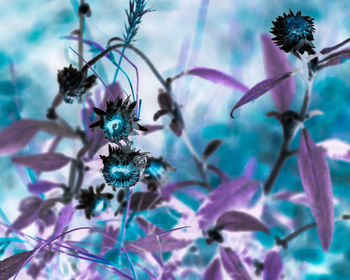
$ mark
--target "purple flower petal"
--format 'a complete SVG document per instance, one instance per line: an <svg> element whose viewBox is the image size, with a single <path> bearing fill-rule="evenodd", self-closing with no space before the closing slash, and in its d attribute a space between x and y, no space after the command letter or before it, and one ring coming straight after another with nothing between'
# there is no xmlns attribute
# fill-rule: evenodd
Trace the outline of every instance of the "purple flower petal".
<svg viewBox="0 0 350 280"><path fill-rule="evenodd" d="M41 180L34 183L29 183L28 186L28 190L32 193L37 194L46 192L54 188L56 188L60 186L61 184L54 182L43 180Z"/></svg>
<svg viewBox="0 0 350 280"><path fill-rule="evenodd" d="M212 191L207 199L197 212L196 215L200 217L199 224L201 229L205 228L212 224L221 214L230 209L235 208L244 207L248 206L252 198L259 188L259 182L255 180L247 178L240 178L223 183Z"/></svg>
<svg viewBox="0 0 350 280"><path fill-rule="evenodd" d="M185 72L186 75L194 75L202 78L209 81L222 84L229 87L234 88L242 92L247 92L248 88L243 84L229 75L225 73L218 70L209 68L201 67L197 67L192 69Z"/></svg>
<svg viewBox="0 0 350 280"><path fill-rule="evenodd" d="M329 53L343 46L349 42L350 42L350 38L347 39L338 44L334 46L325 48L320 51L320 53L324 55Z"/></svg>
<svg viewBox="0 0 350 280"><path fill-rule="evenodd" d="M216 223L216 227L221 227L226 230L234 232L251 231L260 231L268 233L271 233L266 225L256 218L246 213L238 211L229 211L224 213L217 219Z"/></svg>
<svg viewBox="0 0 350 280"><path fill-rule="evenodd" d="M217 257L216 259L214 259L206 270L204 274L203 280L219 280L223 279L221 270L220 261Z"/></svg>
<svg viewBox="0 0 350 280"><path fill-rule="evenodd" d="M276 86L281 82L287 78L292 76L292 75L291 71L280 76L272 78L267 79L260 82L243 95L243 96L236 104L231 111L231 116L233 119L233 112L238 108L245 104L250 102L256 99L270 90Z"/></svg>
<svg viewBox="0 0 350 280"><path fill-rule="evenodd" d="M26 261L34 252L36 250L31 250L33 251L27 251L16 254L5 259L1 261L0 262L0 279L4 280L9 279L16 274Z"/></svg>
<svg viewBox="0 0 350 280"><path fill-rule="evenodd" d="M171 183L165 186L161 189L161 194L163 198L167 201L169 201L171 197L172 194L179 189L187 186L198 185L202 185L202 182L198 181L190 180L186 181L182 181Z"/></svg>
<svg viewBox="0 0 350 280"><path fill-rule="evenodd" d="M281 73L287 72L291 72L292 68L289 62L286 54L275 45L270 36L266 34L262 34L261 38L262 42L263 49L265 70L266 74L269 78L278 76ZM289 109L295 92L295 81L294 77L289 78L291 79L286 79L273 88L271 90L272 97L275 105L280 112L283 112Z"/></svg>
<svg viewBox="0 0 350 280"><path fill-rule="evenodd" d="M74 208L71 202L63 207L59 213L57 221L54 229L53 234L54 237L58 236L63 233L65 227L68 226L73 216L74 212Z"/></svg>
<svg viewBox="0 0 350 280"><path fill-rule="evenodd" d="M39 130L39 121L34 120L30 119L23 119L16 122L4 128L0 133L0 155L8 155L13 154L19 151L26 146L29 142Z"/></svg>
<svg viewBox="0 0 350 280"><path fill-rule="evenodd" d="M333 159L345 161L350 162L350 144L349 144L338 139L331 139L318 143L317 146L322 148L325 152L327 157L331 159Z"/></svg>
<svg viewBox="0 0 350 280"><path fill-rule="evenodd" d="M264 262L264 266L263 279L266 280L279 280L282 272L283 270L283 264L282 259L279 252L275 251L270 251L265 257Z"/></svg>
<svg viewBox="0 0 350 280"><path fill-rule="evenodd" d="M333 196L330 174L327 162L324 156L324 152L319 148L315 144L309 135L306 129L303 129L302 131L298 157L298 163L301 180L306 194L310 202L311 211L317 224L318 234L324 251L328 251L333 237L334 219Z"/></svg>
<svg viewBox="0 0 350 280"><path fill-rule="evenodd" d="M34 170L39 171L53 171L61 168L68 164L71 160L71 158L64 155L65 154L57 153L53 153L47 154L41 154L22 156L17 156L12 158L12 162L18 164L23 165Z"/></svg>
<svg viewBox="0 0 350 280"><path fill-rule="evenodd" d="M236 252L235 252L231 249L228 247L221 247L220 250L221 261L225 270L233 280L250 280L251 278L248 273L245 267L243 262L240 259Z"/></svg>

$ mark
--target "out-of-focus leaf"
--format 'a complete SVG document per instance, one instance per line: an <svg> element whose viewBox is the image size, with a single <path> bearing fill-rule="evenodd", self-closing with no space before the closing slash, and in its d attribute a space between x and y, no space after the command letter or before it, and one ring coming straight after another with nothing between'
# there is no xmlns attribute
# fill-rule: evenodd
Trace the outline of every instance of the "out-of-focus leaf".
<svg viewBox="0 0 350 280"><path fill-rule="evenodd" d="M267 79L260 82L243 95L243 96L236 104L231 111L231 116L233 119L233 112L238 108L245 104L250 102L256 99L270 90L276 86L281 82L287 78L292 76L292 75L291 71L280 76L272 78Z"/></svg>
<svg viewBox="0 0 350 280"><path fill-rule="evenodd" d="M34 206L29 210L20 214L12 224L11 227L18 230L25 228L33 223L37 218L43 203L43 201L42 200L39 204L34 207Z"/></svg>
<svg viewBox="0 0 350 280"><path fill-rule="evenodd" d="M163 198L167 201L168 201L171 199L171 195L176 191L181 188L188 186L199 185L203 185L203 182L199 181L191 180L187 180L189 181L182 181L171 183L165 186L161 189L161 194Z"/></svg>
<svg viewBox="0 0 350 280"><path fill-rule="evenodd" d="M203 280L221 280L222 278L222 274L221 270L220 261L218 258L215 258L206 270L204 274Z"/></svg>
<svg viewBox="0 0 350 280"><path fill-rule="evenodd" d="M63 233L65 227L68 226L73 216L75 210L72 204L73 203L70 203L66 205L60 210L58 217L53 233L53 237L59 236L59 235Z"/></svg>
<svg viewBox="0 0 350 280"><path fill-rule="evenodd" d="M0 278L1 280L5 280L9 279L17 273L18 271L26 261L35 251L36 250L31 250L33 251L27 251L16 254L7 258L7 259L0 261Z"/></svg>
<svg viewBox="0 0 350 280"><path fill-rule="evenodd" d="M301 204L307 206L309 206L309 201L305 193L300 193L289 191L281 191L272 197L272 199L276 200L280 200L289 201L297 204Z"/></svg>
<svg viewBox="0 0 350 280"><path fill-rule="evenodd" d="M218 139L214 139L208 144L202 153L202 158L205 162L209 157L209 156L213 154L219 148L222 143L222 140Z"/></svg>
<svg viewBox="0 0 350 280"><path fill-rule="evenodd" d="M280 73L291 72L292 68L288 60L286 53L279 49L276 45L272 40L270 36L266 34L262 34L261 38L262 42L264 58L265 71L268 78L277 77ZM283 112L289 109L295 92L295 81L294 77L292 77L283 81L273 88L271 90L272 97L275 105L280 112Z"/></svg>
<svg viewBox="0 0 350 280"><path fill-rule="evenodd" d="M350 48L348 48L341 51L333 53L324 58L325 59L320 60L319 65L317 69L320 70L326 67L338 65L350 59Z"/></svg>
<svg viewBox="0 0 350 280"><path fill-rule="evenodd" d="M234 88L242 92L247 92L248 88L243 84L229 75L225 73L215 69L202 67L196 67L185 72L186 75L194 75L209 81L222 84L229 87Z"/></svg>
<svg viewBox="0 0 350 280"><path fill-rule="evenodd" d="M350 38L347 39L338 44L334 46L325 48L320 51L320 53L324 55L329 53L343 46L349 42L350 42Z"/></svg>
<svg viewBox="0 0 350 280"><path fill-rule="evenodd" d="M164 201L163 199L158 193L154 192L134 192L131 197L130 208L133 211L143 211L153 209L163 202Z"/></svg>
<svg viewBox="0 0 350 280"><path fill-rule="evenodd" d="M143 131L142 134L142 135L146 135L160 130L164 129L164 126L162 125L149 125L145 124L147 125L141 125L147 129L147 131Z"/></svg>
<svg viewBox="0 0 350 280"><path fill-rule="evenodd" d="M324 150L328 158L350 162L350 144L349 144L338 139L331 139L324 141L317 144L317 146Z"/></svg>
<svg viewBox="0 0 350 280"><path fill-rule="evenodd" d="M246 231L260 231L268 233L270 233L268 228L266 225L256 218L246 213L238 211L229 211L224 213L217 219L216 223L216 227L219 227L229 231L237 232Z"/></svg>
<svg viewBox="0 0 350 280"><path fill-rule="evenodd" d="M318 234L324 251L328 251L333 237L334 219L333 194L329 169L327 162L324 156L324 152L318 147L315 144L308 133L306 129L302 130L300 145L299 147L298 160L299 171L305 192L309 200L311 211L317 224Z"/></svg>
<svg viewBox="0 0 350 280"><path fill-rule="evenodd" d="M221 261L225 270L233 280L250 280L251 278L248 273L244 266L243 262L240 259L236 252L231 249L228 247L221 247L220 249L220 253Z"/></svg>
<svg viewBox="0 0 350 280"><path fill-rule="evenodd" d="M41 180L34 183L28 183L28 190L32 193L37 194L46 192L51 190L51 189L59 187L60 185L59 183L43 180Z"/></svg>
<svg viewBox="0 0 350 280"><path fill-rule="evenodd" d="M266 280L279 280L282 272L283 270L283 264L282 259L279 252L275 251L270 251L265 257L264 262L263 279Z"/></svg>
<svg viewBox="0 0 350 280"><path fill-rule="evenodd" d="M249 205L254 195L259 189L259 182L255 180L248 178L240 178L225 182L220 185L212 191L207 199L200 208L196 214L196 215L200 217L199 224L202 229L206 228L218 218L221 214L230 209L236 209L241 207L245 207Z"/></svg>
<svg viewBox="0 0 350 280"><path fill-rule="evenodd" d="M132 252L139 253L143 253L147 252L151 253L162 252L168 252L181 249L187 246L192 242L191 240L177 239L171 236L173 231L169 231L162 233L149 235L144 238L139 239L134 241L128 242L125 243L125 249Z"/></svg>
<svg viewBox="0 0 350 280"><path fill-rule="evenodd" d="M18 164L23 165L34 170L39 171L53 171L61 168L68 164L71 160L71 158L64 155L65 154L57 153L44 153L46 154L41 154L21 156L16 156L12 158L12 162Z"/></svg>
<svg viewBox="0 0 350 280"><path fill-rule="evenodd" d="M146 234L157 234L163 232L164 230L154 225L141 217L136 217L135 219L137 223L142 229Z"/></svg>

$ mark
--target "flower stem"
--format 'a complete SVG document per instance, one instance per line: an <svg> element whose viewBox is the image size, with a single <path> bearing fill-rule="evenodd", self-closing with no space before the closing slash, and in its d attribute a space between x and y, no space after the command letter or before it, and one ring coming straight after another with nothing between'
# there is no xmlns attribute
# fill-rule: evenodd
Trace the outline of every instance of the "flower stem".
<svg viewBox="0 0 350 280"><path fill-rule="evenodd" d="M83 40L82 42L83 37L83 33L84 29L85 19L84 15L81 14L79 17L79 32L78 36L80 40L78 42L78 52L81 57L83 57ZM83 66L83 61L79 56L78 61L78 67L80 70ZM84 4L85 4L85 0L80 0L80 6Z"/></svg>

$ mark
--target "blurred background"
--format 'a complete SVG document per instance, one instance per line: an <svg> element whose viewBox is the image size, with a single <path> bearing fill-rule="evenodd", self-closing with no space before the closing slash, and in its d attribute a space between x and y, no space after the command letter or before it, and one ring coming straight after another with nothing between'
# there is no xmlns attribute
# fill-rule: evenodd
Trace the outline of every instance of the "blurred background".
<svg viewBox="0 0 350 280"><path fill-rule="evenodd" d="M156 11L145 15L134 44L146 54L166 78L195 66L211 67L229 73L250 88L265 78L260 35L268 32L272 26L271 21L284 12L301 10L303 15L309 15L315 19L315 45L318 50L338 43L350 36L350 1L308 0L267 1L199 0L150 0L148 5ZM56 78L57 70L77 62L77 58L70 48L77 50L77 42L61 39L79 27L79 20L77 15L78 1L70 0L0 0L0 129L20 118L30 118L45 119L46 111L58 90ZM197 152L201 152L209 141L215 138L223 139L223 144L211 159L211 163L219 167L233 178L239 176L248 164L253 167L253 177L264 183L278 154L282 134L279 123L274 119L266 117L266 113L275 109L270 94L266 95L238 110L233 121L229 116L230 110L243 94L234 90L196 78L184 78L174 84L174 93L183 111L187 133ZM327 68L317 75L314 84L310 108L323 111L324 115L313 118L306 125L315 143L334 137L350 143L349 112L350 88L350 62L335 67ZM350 224L341 222L335 225L335 234L330 253L323 254L314 230L309 231L291 243L288 251L283 251L285 263L290 263L287 269L287 279L301 279L291 277L293 269L299 269L305 279L350 279ZM105 46L110 37L121 36L126 18L124 11L128 6L128 0L89 0L92 16L86 19L84 37ZM143 149L157 156L161 155L178 170L172 174L171 181L195 178L198 174L183 141L167 130L146 136L139 140ZM22 168L13 165L9 157L0 157L0 205L9 220L13 221L18 214L17 207L20 200L27 195L28 173ZM152 124L154 112L158 109L157 94L160 85L144 63L129 50L125 54L137 65L140 76L140 98L142 98L141 123ZM329 161L336 203L336 217L350 210L350 163ZM274 191L287 190L302 191L296 157L292 157L287 162L277 180ZM275 203L268 205L270 211L280 211L283 215L295 219L295 225L301 225L313 221L309 208L287 202ZM72 105L64 104L59 109L59 113L75 126L80 125L80 105L76 103ZM105 58L95 69L107 85L112 81L115 67ZM25 153L38 153L48 142L49 136L43 133L36 136ZM305 86L300 77L296 77L297 90L292 105L292 110L300 108ZM266 248L273 247L273 240L262 234L256 234L256 238ZM76 147L68 141L60 144L59 150L73 154ZM43 175L47 178L66 179L67 170ZM124 61L121 65L135 84L135 71ZM282 235L287 235L289 230L277 224L272 231ZM119 73L119 78L124 90L131 93L126 78ZM88 59L93 56L93 50L84 46L84 57ZM214 186L220 182L214 176L209 179ZM290 60L294 68L299 65L291 55ZM184 199L191 205L191 198L180 194ZM165 118L156 124L166 124L170 121ZM292 146L298 145L298 136Z"/></svg>

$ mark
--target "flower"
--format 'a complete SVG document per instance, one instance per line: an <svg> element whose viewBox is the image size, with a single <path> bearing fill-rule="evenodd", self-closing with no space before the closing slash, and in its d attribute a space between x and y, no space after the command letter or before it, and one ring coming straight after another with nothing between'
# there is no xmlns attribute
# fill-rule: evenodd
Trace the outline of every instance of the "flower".
<svg viewBox="0 0 350 280"><path fill-rule="evenodd" d="M69 67L65 67L61 70L59 70L57 76L57 80L59 84L59 92L64 95L64 101L67 103L72 103L74 98L78 99L80 101L82 95L93 86L96 82L96 75L87 76L87 71L81 71L70 65Z"/></svg>
<svg viewBox="0 0 350 280"><path fill-rule="evenodd" d="M147 163L143 176L145 180L144 180L148 185L148 190L154 191L159 187L166 184L167 183L169 178L168 178L167 174L169 171L173 171L176 169L175 168L171 166L171 165L164 161L162 157L156 158L152 157L148 157Z"/></svg>
<svg viewBox="0 0 350 280"><path fill-rule="evenodd" d="M115 189L115 187L125 188L133 186L140 180L141 174L147 163L146 153L141 153L131 148L131 143L127 143L129 144L123 145L119 144L116 148L109 146L109 156L100 156L103 162L104 167L102 168L102 172L106 182L110 185Z"/></svg>
<svg viewBox="0 0 350 280"><path fill-rule="evenodd" d="M314 46L312 42L314 40L313 36L314 28L313 18L306 16L301 16L301 12L299 10L295 15L290 9L290 13L287 15L284 13L282 18L282 16L277 17L275 22L272 22L274 26L271 28L271 33L275 35L273 39L280 49L288 53L289 51L304 53L304 50L310 54L316 53L313 51Z"/></svg>
<svg viewBox="0 0 350 280"><path fill-rule="evenodd" d="M148 130L136 122L140 120L135 117L135 110L136 102L129 103L129 97L123 102L122 98L118 97L114 102L107 102L107 107L106 112L98 108L94 107L94 112L100 116L100 120L90 125L90 129L99 126L101 127L104 133L107 140L113 143L117 143L121 140L128 142L129 135L137 135L135 129L144 131Z"/></svg>
<svg viewBox="0 0 350 280"><path fill-rule="evenodd" d="M106 210L109 204L108 200L111 200L114 196L113 194L109 193L102 193L103 189L105 188L105 184L102 184L98 187L96 187L96 194L94 189L91 185L87 190L83 189L82 189L79 195L79 205L76 206L76 209L84 209L85 215L87 219L92 219L90 218L96 216L100 213Z"/></svg>

